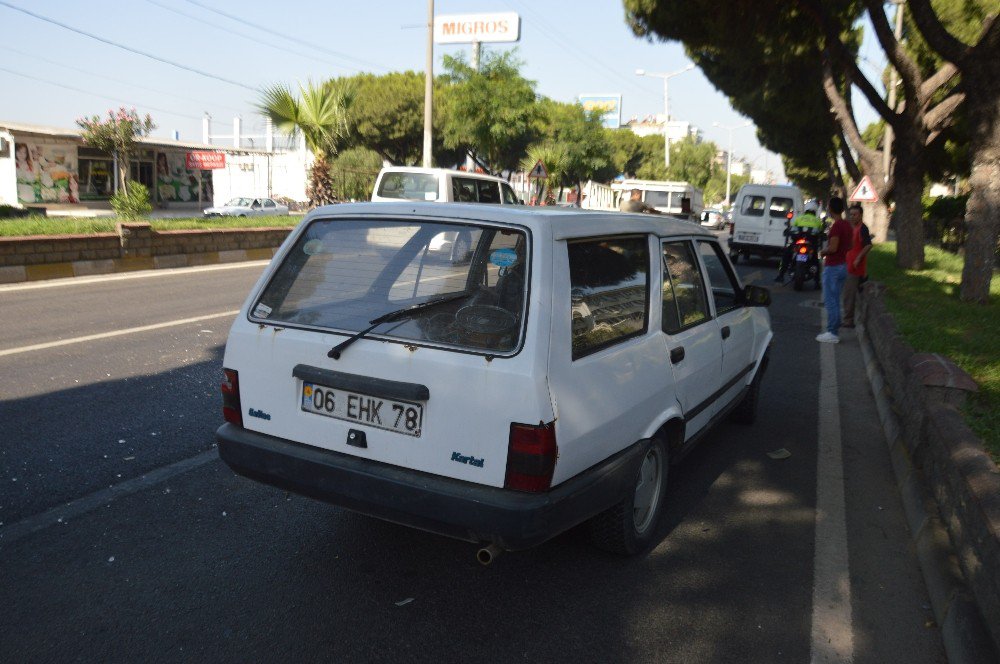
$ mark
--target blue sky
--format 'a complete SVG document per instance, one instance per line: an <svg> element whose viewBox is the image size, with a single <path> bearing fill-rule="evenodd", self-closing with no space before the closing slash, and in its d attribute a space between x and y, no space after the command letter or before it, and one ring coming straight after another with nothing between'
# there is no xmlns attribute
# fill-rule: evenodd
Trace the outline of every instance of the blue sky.
<svg viewBox="0 0 1000 664"><path fill-rule="evenodd" d="M167 137L176 129L182 140L200 141L202 113L212 114L215 133L231 133L233 116L241 114L245 133L262 133L263 122L253 109L256 87L266 83L316 80L363 71L423 70L427 3L423 0L384 0L380 2L288 0L282 2L205 0L3 0L20 7L106 39L217 77L212 78L129 52L45 22L0 5L0 23L5 37L0 47L0 119L72 128L75 118L123 104L151 113L159 126L154 134ZM635 37L626 26L621 3L615 0L436 0L436 14L513 11L521 15L521 40L517 47L525 76L537 82L537 92L567 102L584 93L621 93L624 119L663 111L662 82L657 79L636 77L635 69L671 73L689 64L679 43L652 43ZM701 129L705 138L726 148L728 133L712 124L735 125L744 121L697 69L670 80L670 111L674 119L690 121ZM752 127L733 131L733 153L780 172L779 158L761 149ZM441 55L469 49L458 45L435 45L435 72L441 71ZM266 32L206 9L221 11L272 29ZM298 44L282 36L298 36Z"/></svg>

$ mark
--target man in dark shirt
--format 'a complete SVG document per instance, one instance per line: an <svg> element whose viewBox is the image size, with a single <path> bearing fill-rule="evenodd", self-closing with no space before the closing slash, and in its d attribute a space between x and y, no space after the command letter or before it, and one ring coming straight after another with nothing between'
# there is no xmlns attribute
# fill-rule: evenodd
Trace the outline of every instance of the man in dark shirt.
<svg viewBox="0 0 1000 664"><path fill-rule="evenodd" d="M870 231L863 221L863 210L860 204L855 203L848 208L847 219L852 228L852 246L846 255L847 275L844 286L844 315L842 327L847 328L854 328L854 314L856 298L861 284L867 277L866 258L872 247Z"/></svg>
<svg viewBox="0 0 1000 664"><path fill-rule="evenodd" d="M637 189L632 189L629 199L622 201L620 205L620 211L624 212L639 213L645 213L660 214L660 211L644 203L641 199L641 190Z"/></svg>
<svg viewBox="0 0 1000 664"><path fill-rule="evenodd" d="M827 234L828 240L827 247L819 253L825 258L822 278L824 301L827 314L827 330L816 337L817 341L825 343L840 343L838 334L841 323L841 298L847 274L846 256L851 247L852 231L850 224L843 218L844 200L838 197L834 197L829 200L828 208L834 221Z"/></svg>

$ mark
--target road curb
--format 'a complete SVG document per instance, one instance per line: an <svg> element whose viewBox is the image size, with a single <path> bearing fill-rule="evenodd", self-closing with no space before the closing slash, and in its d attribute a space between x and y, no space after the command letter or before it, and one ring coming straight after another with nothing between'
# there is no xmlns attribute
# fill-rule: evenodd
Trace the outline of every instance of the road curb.
<svg viewBox="0 0 1000 664"><path fill-rule="evenodd" d="M860 323L856 327L867 376L870 382L881 424L886 437L895 476L935 618L940 629L948 661L952 664L980 664L999 661L988 629L963 579L956 554L946 529L939 515L933 496L922 481L919 469L914 465L902 438L902 429L888 394L888 390L869 340L865 326Z"/></svg>

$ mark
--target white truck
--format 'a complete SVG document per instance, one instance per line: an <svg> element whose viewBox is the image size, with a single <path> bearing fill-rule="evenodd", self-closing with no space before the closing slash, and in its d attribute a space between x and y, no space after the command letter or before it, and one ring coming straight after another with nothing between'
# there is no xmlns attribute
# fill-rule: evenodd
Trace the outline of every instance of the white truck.
<svg viewBox="0 0 1000 664"><path fill-rule="evenodd" d="M613 210L618 208L622 200L627 200L633 190L638 189L641 193L641 201L663 213L693 221L699 220L703 207L703 194L701 190L686 182L678 181L659 181L632 179L625 179L611 184L611 189L617 193Z"/></svg>

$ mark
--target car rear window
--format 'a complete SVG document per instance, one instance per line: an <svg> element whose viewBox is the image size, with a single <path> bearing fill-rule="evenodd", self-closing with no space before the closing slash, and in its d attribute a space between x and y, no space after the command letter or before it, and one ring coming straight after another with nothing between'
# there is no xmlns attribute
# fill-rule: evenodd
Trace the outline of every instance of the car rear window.
<svg viewBox="0 0 1000 664"><path fill-rule="evenodd" d="M383 174L377 192L378 197L393 198L409 200L434 201L438 199L438 178L436 174L409 172L388 172Z"/></svg>
<svg viewBox="0 0 1000 664"><path fill-rule="evenodd" d="M772 197L770 203L769 213L772 218L787 218L793 207L793 202L791 198L777 197Z"/></svg>
<svg viewBox="0 0 1000 664"><path fill-rule="evenodd" d="M571 243L568 248L571 286L572 354L574 360L646 332L648 319L649 257L647 239L641 236L634 237L579 241Z"/></svg>
<svg viewBox="0 0 1000 664"><path fill-rule="evenodd" d="M743 200L741 208L741 214L748 216L763 216L766 205L766 198L762 196L750 195L746 195Z"/></svg>
<svg viewBox="0 0 1000 664"><path fill-rule="evenodd" d="M317 328L352 333L367 328L371 321L390 312L441 299L451 300L375 328L370 335L492 353L511 353L519 347L526 310L528 236L522 229L479 225L366 219L318 219L309 224L274 273L251 310L251 319L295 327Z"/></svg>

